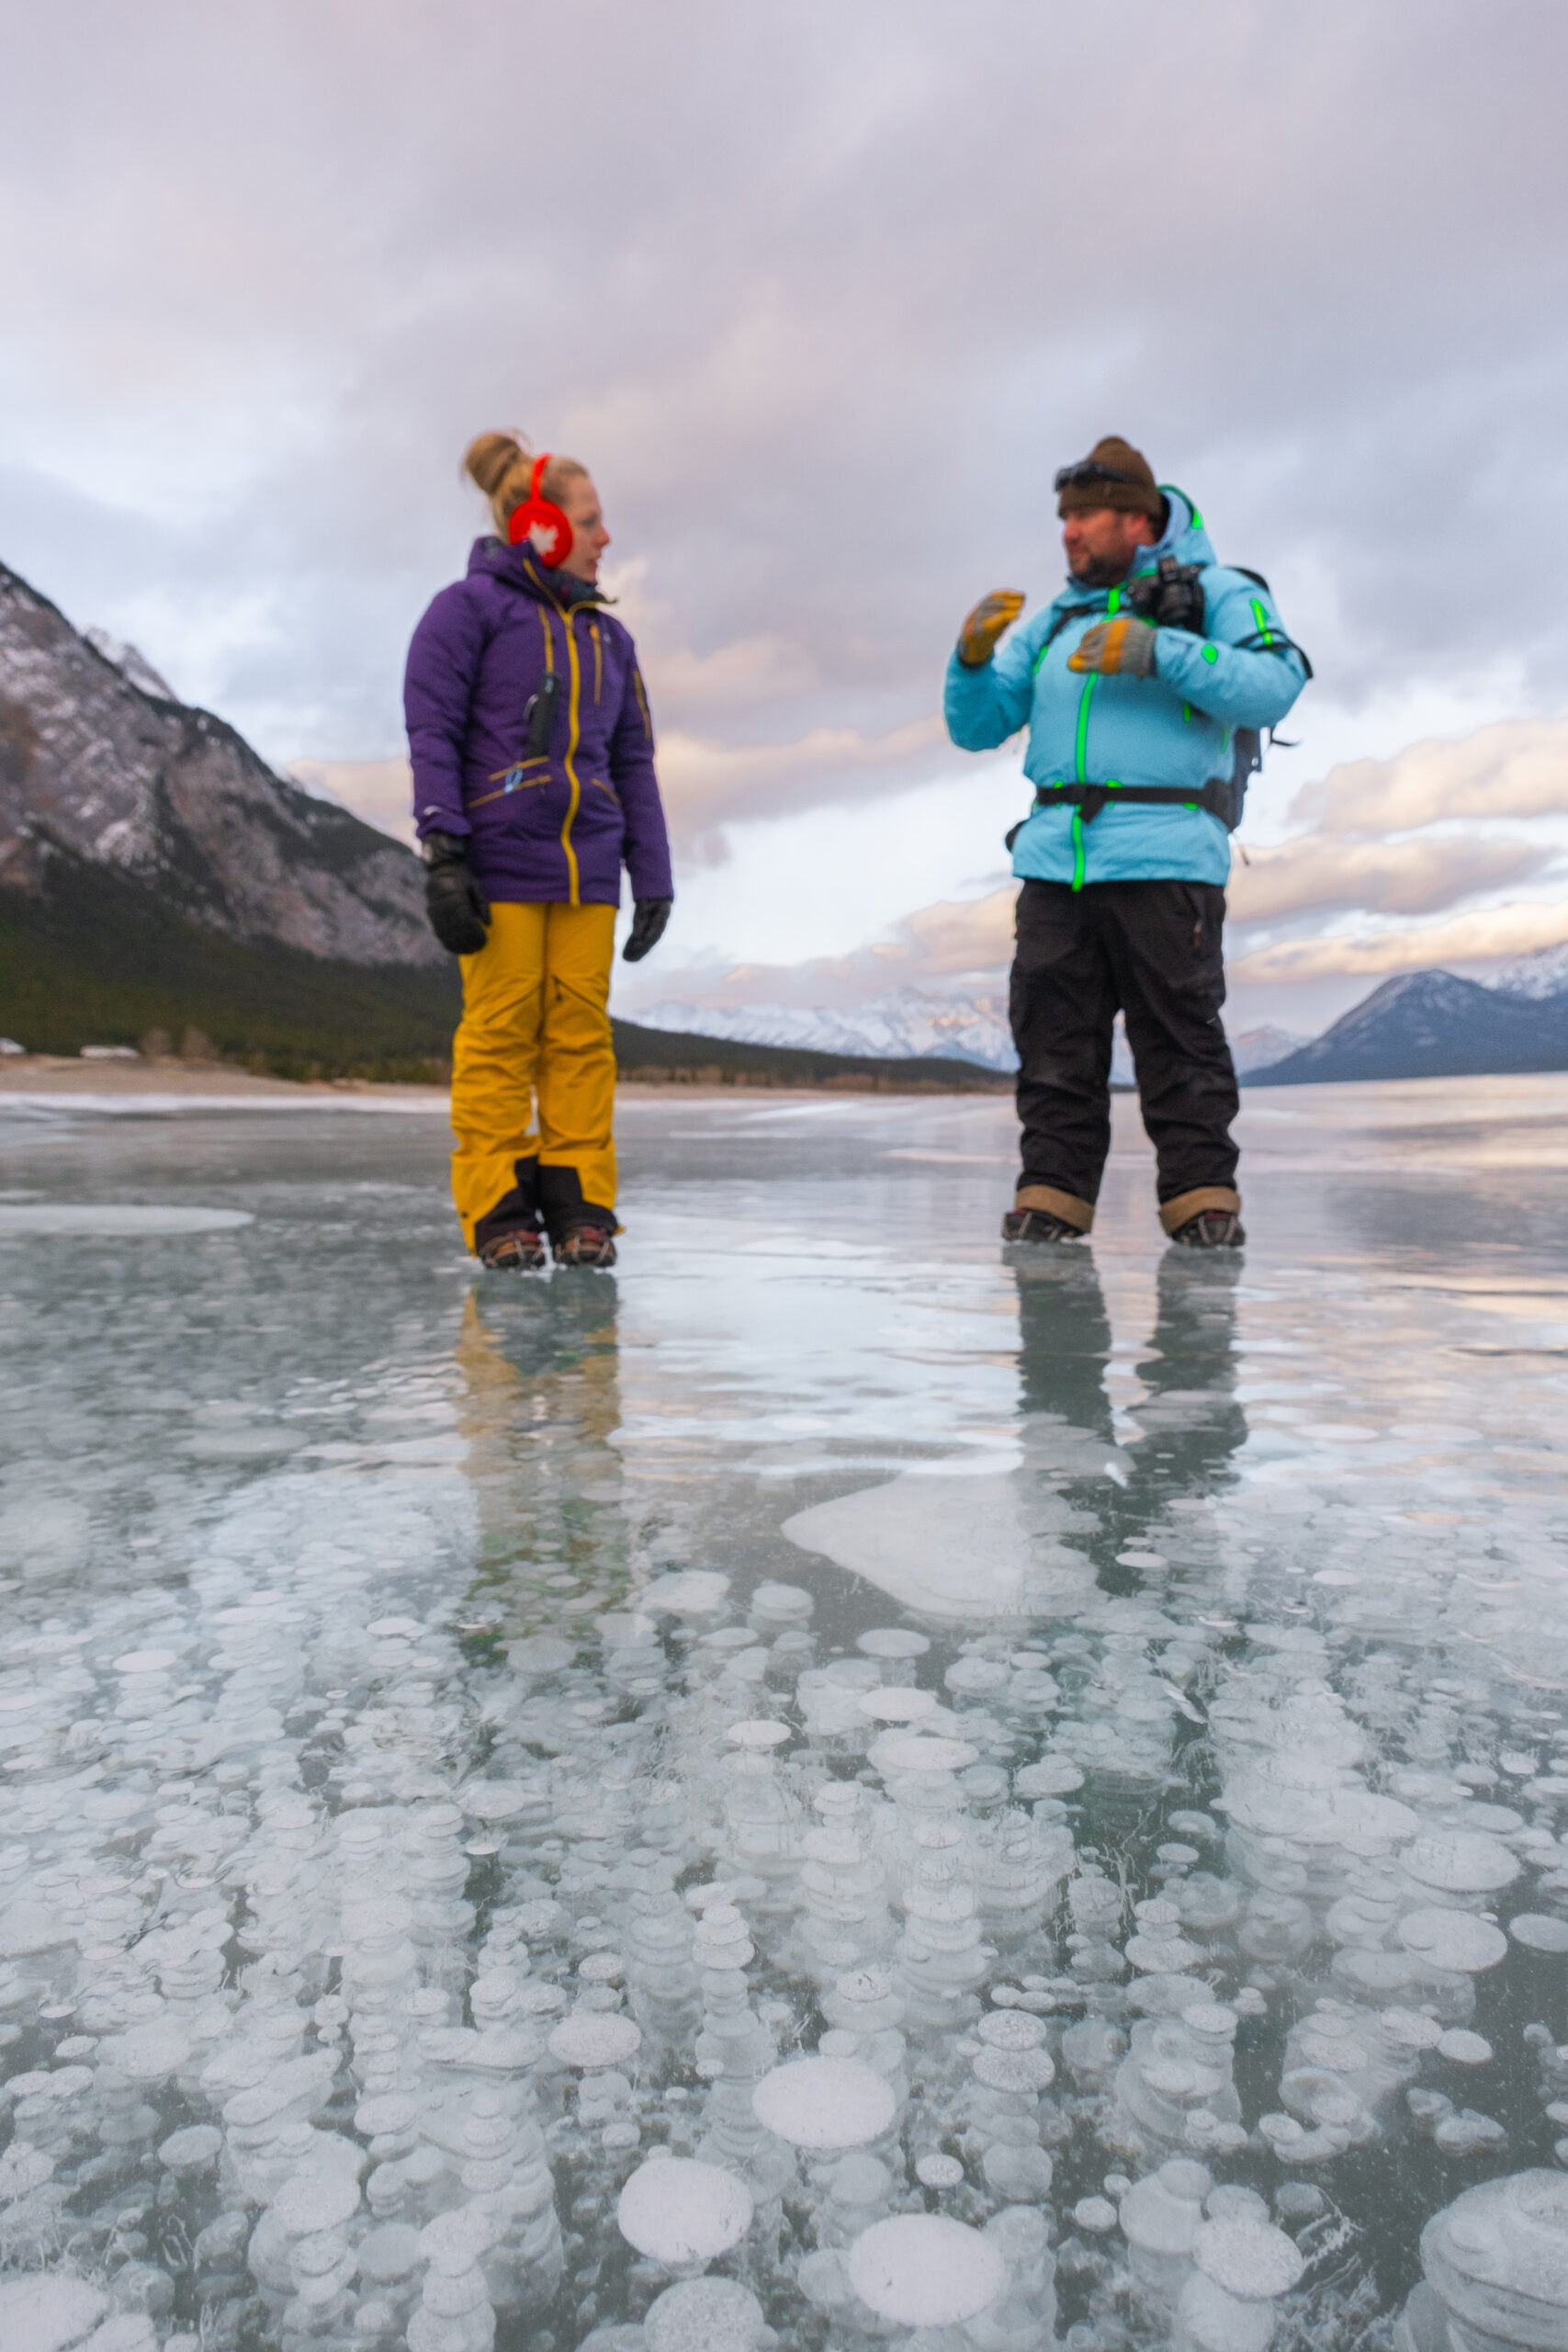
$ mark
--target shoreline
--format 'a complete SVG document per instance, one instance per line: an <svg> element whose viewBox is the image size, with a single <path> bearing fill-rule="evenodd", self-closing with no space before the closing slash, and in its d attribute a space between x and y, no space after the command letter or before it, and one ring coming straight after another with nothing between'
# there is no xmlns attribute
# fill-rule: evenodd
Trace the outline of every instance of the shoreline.
<svg viewBox="0 0 1568 2352"><path fill-rule="evenodd" d="M101 1059L44 1055L7 1055L0 1058L0 1098L39 1096L110 1101L158 1096L237 1107L246 1102L323 1105L355 1098L412 1109L444 1107L449 1100L448 1088L408 1082L353 1079L300 1080L258 1076L235 1066L214 1062ZM998 1085L962 1089L934 1081L897 1081L840 1074L819 1084L775 1083L750 1070L728 1074L705 1065L699 1071L630 1071L617 1078L617 1092L728 1096L739 1093L818 1097L835 1094L966 1099L1010 1092L1010 1081L998 1079Z"/></svg>

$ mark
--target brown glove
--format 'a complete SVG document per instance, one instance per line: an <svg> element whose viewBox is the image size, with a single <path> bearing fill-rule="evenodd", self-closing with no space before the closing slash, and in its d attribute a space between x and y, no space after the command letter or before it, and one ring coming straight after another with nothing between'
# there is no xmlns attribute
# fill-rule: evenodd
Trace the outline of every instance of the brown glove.
<svg viewBox="0 0 1568 2352"><path fill-rule="evenodd" d="M983 667L992 660L998 641L1023 609L1027 598L1020 592L1001 591L985 596L968 615L962 628L957 649L960 661L967 667Z"/></svg>
<svg viewBox="0 0 1568 2352"><path fill-rule="evenodd" d="M1089 628L1066 663L1071 672L1149 677L1155 671L1156 628L1131 616L1121 616Z"/></svg>

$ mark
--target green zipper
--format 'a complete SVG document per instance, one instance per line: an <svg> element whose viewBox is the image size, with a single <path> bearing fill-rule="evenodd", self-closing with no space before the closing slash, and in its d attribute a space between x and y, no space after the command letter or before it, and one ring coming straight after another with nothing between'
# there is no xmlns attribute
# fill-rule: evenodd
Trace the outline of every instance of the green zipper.
<svg viewBox="0 0 1568 2352"><path fill-rule="evenodd" d="M1087 744L1090 702L1100 673L1091 672L1087 675L1081 691L1076 734L1075 761L1075 778L1079 785L1087 782ZM1072 887L1075 892L1083 888L1085 852L1081 808L1075 807L1072 826L1074 851L1074 870ZM1120 587L1110 591L1107 607L1107 619L1118 611L1120 601Z"/></svg>

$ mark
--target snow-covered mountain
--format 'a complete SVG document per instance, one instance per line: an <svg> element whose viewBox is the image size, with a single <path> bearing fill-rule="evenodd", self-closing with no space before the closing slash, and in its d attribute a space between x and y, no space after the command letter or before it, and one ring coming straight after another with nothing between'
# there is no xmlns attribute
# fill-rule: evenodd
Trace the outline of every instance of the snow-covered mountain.
<svg viewBox="0 0 1568 2352"><path fill-rule="evenodd" d="M908 987L889 990L854 1008L799 1008L773 1004L721 1008L667 1000L634 1014L639 1026L734 1041L879 1057L956 1057L1007 1074L1016 1069L1005 991L953 997ZM1237 1073L1244 1075L1282 1058L1306 1041L1286 1030L1266 1026L1231 1037ZM1133 1084L1132 1063L1119 1021L1113 1053L1112 1080L1119 1084Z"/></svg>
<svg viewBox="0 0 1568 2352"><path fill-rule="evenodd" d="M1311 1042L1303 1035L1272 1025L1266 1025L1230 1036L1232 1056L1238 1076L1246 1076L1256 1070L1269 1067Z"/></svg>
<svg viewBox="0 0 1568 2352"><path fill-rule="evenodd" d="M911 987L888 990L860 1006L847 1009L799 1008L768 1004L722 1008L666 1000L632 1016L639 1026L757 1044L878 1057L956 1057L987 1069L1010 1072L1016 1066L1008 1023L1006 993L953 998Z"/></svg>
<svg viewBox="0 0 1568 2352"><path fill-rule="evenodd" d="M1507 995L1542 1001L1568 993L1568 945L1561 944L1538 950L1514 960L1497 975L1492 985Z"/></svg>
<svg viewBox="0 0 1568 2352"><path fill-rule="evenodd" d="M1308 1046L1255 1074L1252 1083L1267 1085L1363 1080L1379 1080L1568 1069L1568 991L1535 994L1488 987L1434 967L1399 976L1383 983Z"/></svg>

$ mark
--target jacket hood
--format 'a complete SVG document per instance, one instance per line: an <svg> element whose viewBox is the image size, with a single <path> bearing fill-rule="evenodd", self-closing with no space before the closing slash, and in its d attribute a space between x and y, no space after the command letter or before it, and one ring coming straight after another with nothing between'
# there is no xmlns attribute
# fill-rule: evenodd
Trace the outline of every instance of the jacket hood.
<svg viewBox="0 0 1568 2352"><path fill-rule="evenodd" d="M491 534L473 542L467 569L468 577L480 573L503 581L562 609L584 603L606 604L610 601L597 585L547 569L528 540L513 546Z"/></svg>
<svg viewBox="0 0 1568 2352"><path fill-rule="evenodd" d="M1154 569L1162 557L1172 556L1181 564L1214 565L1218 560L1201 516L1187 495L1171 484L1161 484L1161 490L1170 508L1164 534L1147 554L1147 561L1139 569Z"/></svg>

